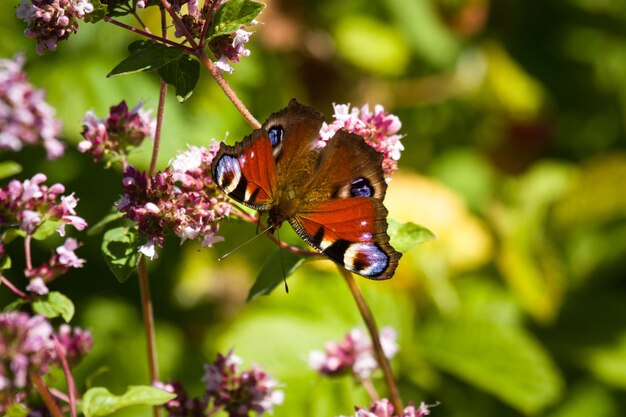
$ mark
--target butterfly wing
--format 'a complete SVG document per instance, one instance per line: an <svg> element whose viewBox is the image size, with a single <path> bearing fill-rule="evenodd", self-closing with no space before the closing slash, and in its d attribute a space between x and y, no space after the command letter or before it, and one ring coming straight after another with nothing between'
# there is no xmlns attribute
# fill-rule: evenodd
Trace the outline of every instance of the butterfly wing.
<svg viewBox="0 0 626 417"><path fill-rule="evenodd" d="M313 109L291 100L287 108L271 115L261 128L255 130L242 141L232 146L222 143L212 163L212 174L217 185L228 195L243 204L262 212L267 211L279 203L281 194L288 188L298 190L310 178L319 154L317 140L324 116Z"/></svg>
<svg viewBox="0 0 626 417"><path fill-rule="evenodd" d="M389 238L386 232L387 226L386 217L387 211L379 200L366 197L335 199L317 203L300 212L289 221L294 229L302 239L335 262L347 269L358 274L371 279L388 279L392 277L402 254L393 249L389 243Z"/></svg>
<svg viewBox="0 0 626 417"><path fill-rule="evenodd" d="M349 270L371 279L387 279L392 277L401 255L391 247L387 233L387 211L382 203L387 187L381 167L383 156L371 147L359 136L339 130L321 152L317 169L308 186L304 203L289 222L302 239L337 263Z"/></svg>

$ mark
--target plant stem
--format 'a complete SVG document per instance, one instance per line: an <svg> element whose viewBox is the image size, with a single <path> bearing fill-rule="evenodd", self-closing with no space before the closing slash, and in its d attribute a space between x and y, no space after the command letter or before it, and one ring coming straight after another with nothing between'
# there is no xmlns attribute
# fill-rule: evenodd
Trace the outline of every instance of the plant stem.
<svg viewBox="0 0 626 417"><path fill-rule="evenodd" d="M46 385L45 385L40 376L34 373L30 373L30 377L41 397L44 403L52 415L54 417L64 417L64 416L58 405L54 400Z"/></svg>
<svg viewBox="0 0 626 417"><path fill-rule="evenodd" d="M160 146L165 103L167 90L167 85L161 78L160 85L160 89L156 124L155 135L153 144L151 161L149 171L149 177L153 176L156 172L156 168ZM164 11L161 9L161 20L163 36L164 40L166 37L166 33L167 29Z"/></svg>
<svg viewBox="0 0 626 417"><path fill-rule="evenodd" d="M157 42L163 43L183 50L188 53L193 53L193 49L190 48L177 42L172 41L136 28L134 27L118 21L107 16L104 16L103 19L107 22L131 31L153 40Z"/></svg>
<svg viewBox="0 0 626 417"><path fill-rule="evenodd" d="M31 244L30 246L32 235L29 233L27 233L24 238L24 244L25 262L27 272L32 270L32 267Z"/></svg>
<svg viewBox="0 0 626 417"><path fill-rule="evenodd" d="M55 348L56 353L61 362L62 367L64 372L68 389L69 398L70 412L72 417L77 417L76 406L76 389L74 380L70 371L66 356L66 352L63 346L61 345L56 336L53 336L53 340Z"/></svg>
<svg viewBox="0 0 626 417"><path fill-rule="evenodd" d="M0 282L1 282L6 286L14 293L20 297L26 299L27 295L16 287L5 277L0 275Z"/></svg>
<svg viewBox="0 0 626 417"><path fill-rule="evenodd" d="M198 50L198 44L195 40L193 36L177 14L173 9L170 3L166 0L160 0L163 7L168 13L172 19L176 27L184 36L190 45L193 50Z"/></svg>
<svg viewBox="0 0 626 417"><path fill-rule="evenodd" d="M159 380L156 348L154 320L152 302L150 295L149 281L146 264L145 257L141 256L139 261L138 270L140 288L141 296L141 300L146 336L148 360L149 371L151 383L155 383ZM154 406L153 413L154 417L160 417L159 406Z"/></svg>
<svg viewBox="0 0 626 417"><path fill-rule="evenodd" d="M261 128L261 125L249 111L221 74L220 70L216 67L206 54L204 50L198 50L194 53L200 62L215 80L220 87L224 92L247 122L255 129Z"/></svg>
<svg viewBox="0 0 626 417"><path fill-rule="evenodd" d="M383 351L377 326L372 313L354 279L353 275L342 267L338 267L346 282L369 332L378 364L383 372L385 381L389 391L391 401L397 413L401 413L403 409L402 401L388 360Z"/></svg>

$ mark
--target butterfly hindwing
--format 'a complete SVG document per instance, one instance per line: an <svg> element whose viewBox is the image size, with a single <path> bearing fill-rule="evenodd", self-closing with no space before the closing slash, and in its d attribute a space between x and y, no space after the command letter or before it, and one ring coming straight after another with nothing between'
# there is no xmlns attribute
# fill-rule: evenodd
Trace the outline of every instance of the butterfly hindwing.
<svg viewBox="0 0 626 417"><path fill-rule="evenodd" d="M386 232L387 225L386 218L387 211L380 201L373 198L361 197L339 198L315 203L302 210L289 221L301 238L334 261L351 271L371 279L387 279L392 277L401 254L395 251L389 244L389 238Z"/></svg>

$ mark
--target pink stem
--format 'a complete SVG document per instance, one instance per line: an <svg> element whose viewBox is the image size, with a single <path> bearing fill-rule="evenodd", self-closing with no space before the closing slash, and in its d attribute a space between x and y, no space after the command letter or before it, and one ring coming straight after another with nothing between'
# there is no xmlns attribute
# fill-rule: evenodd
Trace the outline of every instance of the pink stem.
<svg viewBox="0 0 626 417"><path fill-rule="evenodd" d="M65 348L61 345L57 337L53 335L53 341L55 346L55 350L57 355L61 362L68 388L69 398L70 412L72 417L77 417L76 406L76 397L77 399L75 383L69 368L68 362L67 361Z"/></svg>
<svg viewBox="0 0 626 417"><path fill-rule="evenodd" d="M14 293L20 297L25 299L28 297L25 293L21 291L16 287L5 277L0 275L0 282L1 282L5 285Z"/></svg>

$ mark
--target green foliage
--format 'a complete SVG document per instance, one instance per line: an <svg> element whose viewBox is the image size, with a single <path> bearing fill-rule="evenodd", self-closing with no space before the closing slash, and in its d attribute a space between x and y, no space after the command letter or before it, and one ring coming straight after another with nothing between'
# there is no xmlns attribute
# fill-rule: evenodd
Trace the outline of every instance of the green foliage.
<svg viewBox="0 0 626 417"><path fill-rule="evenodd" d="M86 417L97 417L106 416L124 408L138 406L150 406L163 404L176 397L176 395L150 386L130 386L124 394L117 396L110 393L107 389L99 387L93 388L89 390L84 394L82 408Z"/></svg>
<svg viewBox="0 0 626 417"><path fill-rule="evenodd" d="M198 61L187 55L183 55L178 59L168 63L158 69L158 73L165 82L175 87L176 91L176 97L181 104L190 97L198 82L200 74L200 65Z"/></svg>
<svg viewBox="0 0 626 417"><path fill-rule="evenodd" d="M105 259L109 268L119 282L125 282L136 269L140 255L138 251L139 241L136 230L125 227L118 227L109 230L104 234L101 247Z"/></svg>
<svg viewBox="0 0 626 417"><path fill-rule="evenodd" d="M27 408L20 404L13 404L8 407L8 409L6 415L6 417L25 417L28 415L29 411Z"/></svg>
<svg viewBox="0 0 626 417"><path fill-rule="evenodd" d="M263 3L247 0L229 0L220 6L215 13L212 21L212 25L207 36L209 40L222 35L229 35L235 32L242 26L250 24L261 12L266 7Z"/></svg>
<svg viewBox="0 0 626 417"><path fill-rule="evenodd" d="M0 163L0 179L8 178L17 174L22 171L22 166L14 161L4 161Z"/></svg>
<svg viewBox="0 0 626 417"><path fill-rule="evenodd" d="M121 62L110 71L107 77L112 77L122 75L126 75L140 72L157 70L164 66L181 58L184 54L180 49L163 45L155 42L144 41L140 47L136 44L128 48L132 50L132 54Z"/></svg>
<svg viewBox="0 0 626 417"><path fill-rule="evenodd" d="M424 227L415 224L411 222L404 223L400 223L392 219L388 219L389 226L388 231L391 245L399 252L403 253L420 244L436 239L436 236L431 231Z"/></svg>
<svg viewBox="0 0 626 417"><path fill-rule="evenodd" d="M74 315L75 309L73 302L66 296L56 291L52 291L47 294L43 295L32 302L33 311L48 318L62 317L66 322L70 322Z"/></svg>
<svg viewBox="0 0 626 417"><path fill-rule="evenodd" d="M268 295L279 285L298 269L304 261L303 257L290 251L284 250L279 248L270 256L258 275L253 285L250 289L247 298L248 302L253 300L260 295Z"/></svg>

